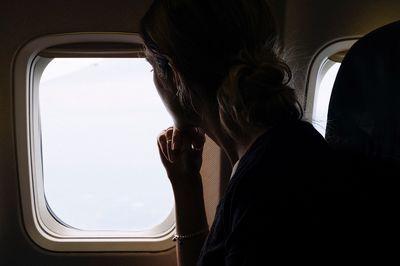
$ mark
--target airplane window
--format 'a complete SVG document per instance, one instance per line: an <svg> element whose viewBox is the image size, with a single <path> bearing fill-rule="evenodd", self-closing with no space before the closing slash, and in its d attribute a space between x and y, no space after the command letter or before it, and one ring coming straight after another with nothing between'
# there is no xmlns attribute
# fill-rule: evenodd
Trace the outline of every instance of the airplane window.
<svg viewBox="0 0 400 266"><path fill-rule="evenodd" d="M325 135L327 120L328 108L331 94L335 79L341 64L336 62L334 62L328 59L325 63L328 67L324 72L321 78L318 89L316 87L316 91L314 103L314 109L312 118L312 122L315 128L319 131L322 136L326 136Z"/></svg>
<svg viewBox="0 0 400 266"><path fill-rule="evenodd" d="M172 125L172 121L160 100L152 81L151 66L142 58L54 58L45 68L39 83L39 110L41 134L44 192L49 210L59 222L72 228L83 230L102 230L135 231L147 230L162 223L171 214L174 205L172 189L160 161L156 143L156 138L160 130Z"/></svg>

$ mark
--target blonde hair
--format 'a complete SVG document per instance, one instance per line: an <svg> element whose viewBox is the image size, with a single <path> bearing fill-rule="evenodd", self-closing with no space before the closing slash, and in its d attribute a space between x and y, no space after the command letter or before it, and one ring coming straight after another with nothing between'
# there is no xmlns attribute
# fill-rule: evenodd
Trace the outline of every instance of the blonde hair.
<svg viewBox="0 0 400 266"><path fill-rule="evenodd" d="M244 134L247 127L268 127L289 119L301 119L303 112L293 89L288 86L291 76L291 72L288 66L278 55L278 41L275 23L265 0L155 0L141 21L141 34L143 38L153 65L167 79L171 73L170 64L174 65L182 76L186 84L180 88L179 95L182 105L190 109L191 98L200 95L206 95L207 100L215 101L218 106L221 120L228 133L239 135ZM207 91L197 92L192 88L190 84L199 84Z"/></svg>

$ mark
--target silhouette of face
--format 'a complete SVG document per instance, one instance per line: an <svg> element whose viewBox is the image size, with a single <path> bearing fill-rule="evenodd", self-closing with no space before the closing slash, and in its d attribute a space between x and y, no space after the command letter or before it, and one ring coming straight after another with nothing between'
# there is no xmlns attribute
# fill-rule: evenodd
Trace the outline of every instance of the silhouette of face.
<svg viewBox="0 0 400 266"><path fill-rule="evenodd" d="M198 126L195 122L194 115L194 111L188 109L183 107L179 99L178 95L178 91L176 83L173 77L172 68L168 67L169 68L166 73L160 74L159 72L160 70L155 67L153 70L153 77L154 83L161 98L166 108L172 117L175 125L177 128L181 129Z"/></svg>

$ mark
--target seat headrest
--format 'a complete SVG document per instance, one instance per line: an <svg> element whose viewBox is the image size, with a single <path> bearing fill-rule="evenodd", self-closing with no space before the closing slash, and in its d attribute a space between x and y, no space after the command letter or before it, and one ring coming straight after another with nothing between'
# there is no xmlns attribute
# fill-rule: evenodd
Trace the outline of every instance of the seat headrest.
<svg viewBox="0 0 400 266"><path fill-rule="evenodd" d="M335 150L344 151L374 159L393 160L400 162L400 21L382 27L366 35L354 44L345 57L340 68L333 88L329 106L326 134L327 141Z"/></svg>

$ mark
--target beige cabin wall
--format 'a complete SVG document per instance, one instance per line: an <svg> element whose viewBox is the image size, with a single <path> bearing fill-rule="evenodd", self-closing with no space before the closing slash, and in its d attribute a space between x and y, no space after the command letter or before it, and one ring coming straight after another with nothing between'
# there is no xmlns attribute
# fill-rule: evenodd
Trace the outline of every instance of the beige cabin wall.
<svg viewBox="0 0 400 266"><path fill-rule="evenodd" d="M372 0L353 1L345 0L286 0L285 25L283 30L286 57L293 71L293 86L297 91L302 103L305 104L306 100L307 81L313 59L319 51L329 44L335 41L359 37L381 26L400 19L400 1L396 0L384 0L380 1Z"/></svg>

